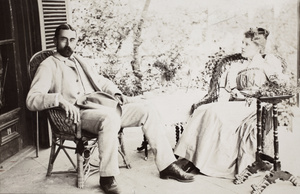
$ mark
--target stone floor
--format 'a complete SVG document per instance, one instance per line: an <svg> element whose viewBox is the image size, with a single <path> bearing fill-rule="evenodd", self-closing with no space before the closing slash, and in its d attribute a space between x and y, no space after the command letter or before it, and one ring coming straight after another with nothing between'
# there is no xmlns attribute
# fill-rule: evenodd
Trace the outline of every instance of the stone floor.
<svg viewBox="0 0 300 194"><path fill-rule="evenodd" d="M262 179L265 173L259 173L249 179L242 185L234 185L231 180L208 177L200 174L196 175L194 183L182 183L172 180L160 180L151 151L148 160L144 160L144 152L136 152L136 148L142 140L142 132L137 128L128 128L125 132L125 138L127 154L130 160L132 169L121 168L121 174L116 177L117 181L122 188L125 194L163 194L167 193L180 194L192 193L223 194L236 194L251 193L251 184L258 184ZM83 190L76 187L76 174L55 174L50 177L46 177L46 173L50 149L41 149L39 153L39 157L35 157L34 149L29 149L23 151L23 157L15 156L1 164L0 179L0 193L78 193L82 194L89 193L103 193L98 184L99 174L92 175L87 181ZM282 169L289 171L293 174L300 180L300 171L297 167L300 163L300 141L299 130L293 133L285 131L280 132L280 140ZM278 180L276 184L272 184L265 189L263 193L268 194L277 194L284 193L293 194L300 193L300 187L295 187L290 182ZM67 169L72 166L64 155L60 155L55 167L57 169ZM24 158L19 161L18 158Z"/></svg>
<svg viewBox="0 0 300 194"><path fill-rule="evenodd" d="M132 169L121 168L121 174L116 177L118 183L121 187L124 194L163 194L167 193L178 194L196 193L217 194L250 194L252 190L250 185L259 183L266 173L262 172L250 177L244 184L238 185L234 185L231 180L210 177L198 174L195 177L195 181L191 183L182 183L172 180L163 180L159 178L159 174L155 165L153 155L150 150L148 161L144 160L144 152L137 152L136 148L142 143L142 133L140 128L127 128L124 130L127 155L130 160ZM76 174L55 174L50 177L46 177L50 149L41 149L39 153L39 157L35 157L35 148L29 147L0 164L0 193L43 193L47 194L58 193L76 193L80 194L91 193L103 193L99 186L99 175L95 174L88 179L83 189L76 188ZM279 156L282 163L282 169L288 171L298 178L300 184L300 168L298 167L300 163L300 111L296 108L295 113L293 132L288 131L284 129L279 129L279 143L280 149ZM263 194L293 194L300 193L300 187L293 186L290 182L277 180L276 184L272 184L264 190ZM64 155L60 154L56 162L54 168L59 170L68 169L72 166ZM169 126L166 132L173 147L175 144L175 138L174 127ZM166 99L170 105L169 109L180 101L180 99L173 99L173 102ZM75 154L71 154L75 159ZM181 95L182 99L186 97Z"/></svg>

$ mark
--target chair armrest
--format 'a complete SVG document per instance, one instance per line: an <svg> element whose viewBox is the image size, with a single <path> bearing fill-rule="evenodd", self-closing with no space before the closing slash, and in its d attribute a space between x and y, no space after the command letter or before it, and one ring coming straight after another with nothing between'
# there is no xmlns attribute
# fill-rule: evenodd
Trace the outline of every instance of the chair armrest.
<svg viewBox="0 0 300 194"><path fill-rule="evenodd" d="M196 109L200 106L204 104L207 104L217 101L218 97L217 95L212 95L212 93L209 93L205 95L199 102L195 103L191 106L190 115L192 115Z"/></svg>
<svg viewBox="0 0 300 194"><path fill-rule="evenodd" d="M80 139L82 136L81 130L80 123L76 123L76 125L70 118L66 117L66 114L64 110L60 108L52 108L47 110L48 116L53 129L52 129L54 133L65 134L75 135L76 137L76 138Z"/></svg>

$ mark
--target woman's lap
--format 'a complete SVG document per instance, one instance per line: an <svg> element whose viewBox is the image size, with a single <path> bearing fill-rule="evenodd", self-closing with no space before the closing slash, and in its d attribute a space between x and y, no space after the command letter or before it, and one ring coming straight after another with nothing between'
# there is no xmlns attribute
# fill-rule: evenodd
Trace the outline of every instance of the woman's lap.
<svg viewBox="0 0 300 194"><path fill-rule="evenodd" d="M245 106L245 102L228 102L226 103L214 103L202 106L197 109L194 114L189 120L186 128L175 149L175 154L185 158L193 162L195 166L199 168L201 172L208 175L229 178L233 177L235 169L235 163L238 153L238 144L240 137L236 130L245 118L255 111L255 104L250 107Z"/></svg>

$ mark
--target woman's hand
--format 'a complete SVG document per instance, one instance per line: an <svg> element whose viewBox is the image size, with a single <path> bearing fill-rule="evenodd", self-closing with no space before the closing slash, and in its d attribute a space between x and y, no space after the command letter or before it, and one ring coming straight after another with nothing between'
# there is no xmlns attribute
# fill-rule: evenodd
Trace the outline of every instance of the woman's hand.
<svg viewBox="0 0 300 194"><path fill-rule="evenodd" d="M231 90L231 97L235 99L245 99L245 96L243 94L242 95L240 91L235 88L236 89Z"/></svg>
<svg viewBox="0 0 300 194"><path fill-rule="evenodd" d="M73 123L78 123L80 120L80 113L79 108L65 100L60 94L58 98L59 106L60 107L64 110L65 110L66 114L66 117L69 118L75 122Z"/></svg>
<svg viewBox="0 0 300 194"><path fill-rule="evenodd" d="M193 103L195 104L192 104L190 111L190 115L192 115L196 109L197 109L199 105L197 103Z"/></svg>

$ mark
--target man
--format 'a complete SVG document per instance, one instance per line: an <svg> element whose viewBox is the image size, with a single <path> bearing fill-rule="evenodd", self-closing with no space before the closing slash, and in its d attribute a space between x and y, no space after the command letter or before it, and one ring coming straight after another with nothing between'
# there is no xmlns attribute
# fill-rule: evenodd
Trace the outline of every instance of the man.
<svg viewBox="0 0 300 194"><path fill-rule="evenodd" d="M165 179L171 178L183 182L190 182L194 180L193 175L186 173L175 164L175 158L171 147L165 134L165 130L156 111L143 100L135 100L122 94L114 83L91 70L91 66L85 62L82 58L73 53L77 42L77 35L75 30L68 24L63 24L58 26L55 32L54 42L56 46L57 51L54 55L49 57L41 63L32 82L26 101L28 109L34 111L38 111L55 107L60 107L65 110L67 116L74 120L75 124L80 121L83 129L98 135L100 167L100 187L107 193L121 193L115 181L115 176L119 174L118 161L118 142L117 135L120 127L125 127L142 126L142 129L149 142L154 154L157 167L160 172L160 178ZM77 101L87 94L92 94L98 91L101 91L113 96L122 104L122 112L121 116L115 109L100 104L98 109L80 109Z"/></svg>

